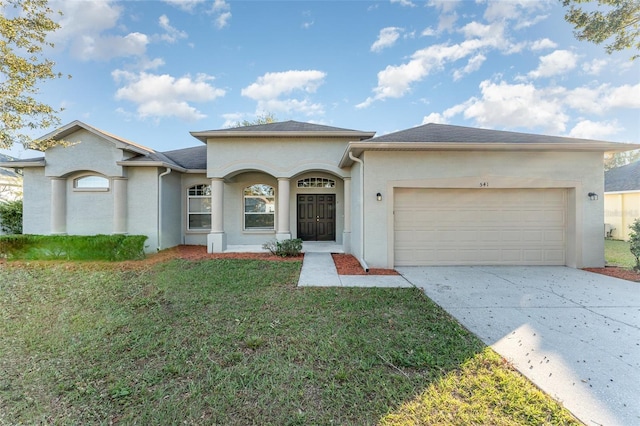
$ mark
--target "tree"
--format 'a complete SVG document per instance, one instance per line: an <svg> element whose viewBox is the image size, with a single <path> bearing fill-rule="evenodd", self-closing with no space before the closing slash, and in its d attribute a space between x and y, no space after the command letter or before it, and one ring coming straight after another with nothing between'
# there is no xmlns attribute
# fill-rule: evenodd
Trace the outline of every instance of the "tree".
<svg viewBox="0 0 640 426"><path fill-rule="evenodd" d="M0 0L0 148L10 148L14 142L36 147L31 138L25 132L29 130L44 129L59 124L60 120L57 115L60 111L34 98L39 92L38 83L63 76L54 72L54 62L43 57L43 50L54 45L46 39L48 34L58 29L59 25L49 17L55 12L48 7L47 0ZM42 141L37 144L38 149L49 146L52 141Z"/></svg>
<svg viewBox="0 0 640 426"><path fill-rule="evenodd" d="M19 200L4 202L0 202L0 230L9 234L22 234L23 202L23 200Z"/></svg>
<svg viewBox="0 0 640 426"><path fill-rule="evenodd" d="M570 7L565 16L565 20L573 25L576 30L574 34L578 40L585 40L598 44L613 38L611 42L604 47L608 54L626 49L635 49L640 51L640 0L595 0L598 8L603 9L587 11L578 5L585 4L593 4L594 0L562 0L564 7ZM640 56L637 52L630 58L634 60Z"/></svg>
<svg viewBox="0 0 640 426"><path fill-rule="evenodd" d="M604 161L604 167L605 171L608 170L626 165L636 161L640 160L640 150L633 150L631 151L619 152L611 154L605 154Z"/></svg>
<svg viewBox="0 0 640 426"><path fill-rule="evenodd" d="M276 122L277 120L276 116L272 113L268 112L261 115L258 115L256 119L252 121L246 120L241 121L243 122L237 122L231 127L243 127L255 125L268 124Z"/></svg>
<svg viewBox="0 0 640 426"><path fill-rule="evenodd" d="M628 226L631 230L629 236L630 250L636 261L636 264L633 269L637 272L640 272L640 218L634 221L632 225Z"/></svg>

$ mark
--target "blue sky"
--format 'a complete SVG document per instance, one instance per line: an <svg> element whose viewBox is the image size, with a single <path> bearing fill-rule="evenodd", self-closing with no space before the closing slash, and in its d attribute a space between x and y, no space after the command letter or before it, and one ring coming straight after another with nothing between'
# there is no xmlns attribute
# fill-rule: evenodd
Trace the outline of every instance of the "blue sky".
<svg viewBox="0 0 640 426"><path fill-rule="evenodd" d="M201 144L188 132L222 128L269 111L280 120L297 120L384 134L430 122L524 132L640 143L640 60L630 62L631 50L607 56L602 46L576 41L558 0L468 1L230 1L220 0L114 1L52 0L51 7L62 12L61 29L51 37L56 47L46 54L56 62L56 71L73 76L46 83L41 90L41 99L54 106L66 108L61 115L63 125L76 119L161 152ZM35 154L16 146L8 153L24 159Z"/></svg>

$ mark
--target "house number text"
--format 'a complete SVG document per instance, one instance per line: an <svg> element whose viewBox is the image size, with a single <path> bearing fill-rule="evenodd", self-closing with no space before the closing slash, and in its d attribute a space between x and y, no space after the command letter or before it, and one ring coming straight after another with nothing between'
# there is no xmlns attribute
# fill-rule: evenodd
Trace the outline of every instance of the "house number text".
<svg viewBox="0 0 640 426"><path fill-rule="evenodd" d="M480 185L478 186L483 187L489 187L489 183L487 182L480 182Z"/></svg>

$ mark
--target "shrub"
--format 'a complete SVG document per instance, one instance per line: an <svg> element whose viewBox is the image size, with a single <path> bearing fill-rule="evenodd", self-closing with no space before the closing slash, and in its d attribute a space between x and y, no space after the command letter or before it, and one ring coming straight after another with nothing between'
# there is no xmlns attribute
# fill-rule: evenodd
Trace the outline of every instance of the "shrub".
<svg viewBox="0 0 640 426"><path fill-rule="evenodd" d="M634 221L634 223L628 227L632 230L629 235L630 250L636 260L636 264L633 269L640 272L640 217Z"/></svg>
<svg viewBox="0 0 640 426"><path fill-rule="evenodd" d="M273 254L282 257L296 256L300 254L302 250L302 239L288 239L280 241L272 240L262 245L263 249L267 249Z"/></svg>
<svg viewBox="0 0 640 426"><path fill-rule="evenodd" d="M21 200L14 200L16 201L0 202L0 229L7 234L22 234L23 201Z"/></svg>
<svg viewBox="0 0 640 426"><path fill-rule="evenodd" d="M141 235L98 235L88 236L66 235L6 235L0 237L0 256L10 259L33 260L51 260L55 259L74 260L99 260L116 261L138 259L144 258L144 246L147 236Z"/></svg>

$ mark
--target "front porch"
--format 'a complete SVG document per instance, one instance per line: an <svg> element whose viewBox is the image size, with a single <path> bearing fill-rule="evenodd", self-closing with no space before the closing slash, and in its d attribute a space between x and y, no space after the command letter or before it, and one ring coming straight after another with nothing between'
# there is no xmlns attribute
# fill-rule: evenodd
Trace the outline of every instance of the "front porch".
<svg viewBox="0 0 640 426"><path fill-rule="evenodd" d="M323 241L304 241L302 251L304 253L344 253L343 245L332 241L325 242ZM228 245L224 253L257 253L268 252L267 250L263 249L261 245Z"/></svg>

